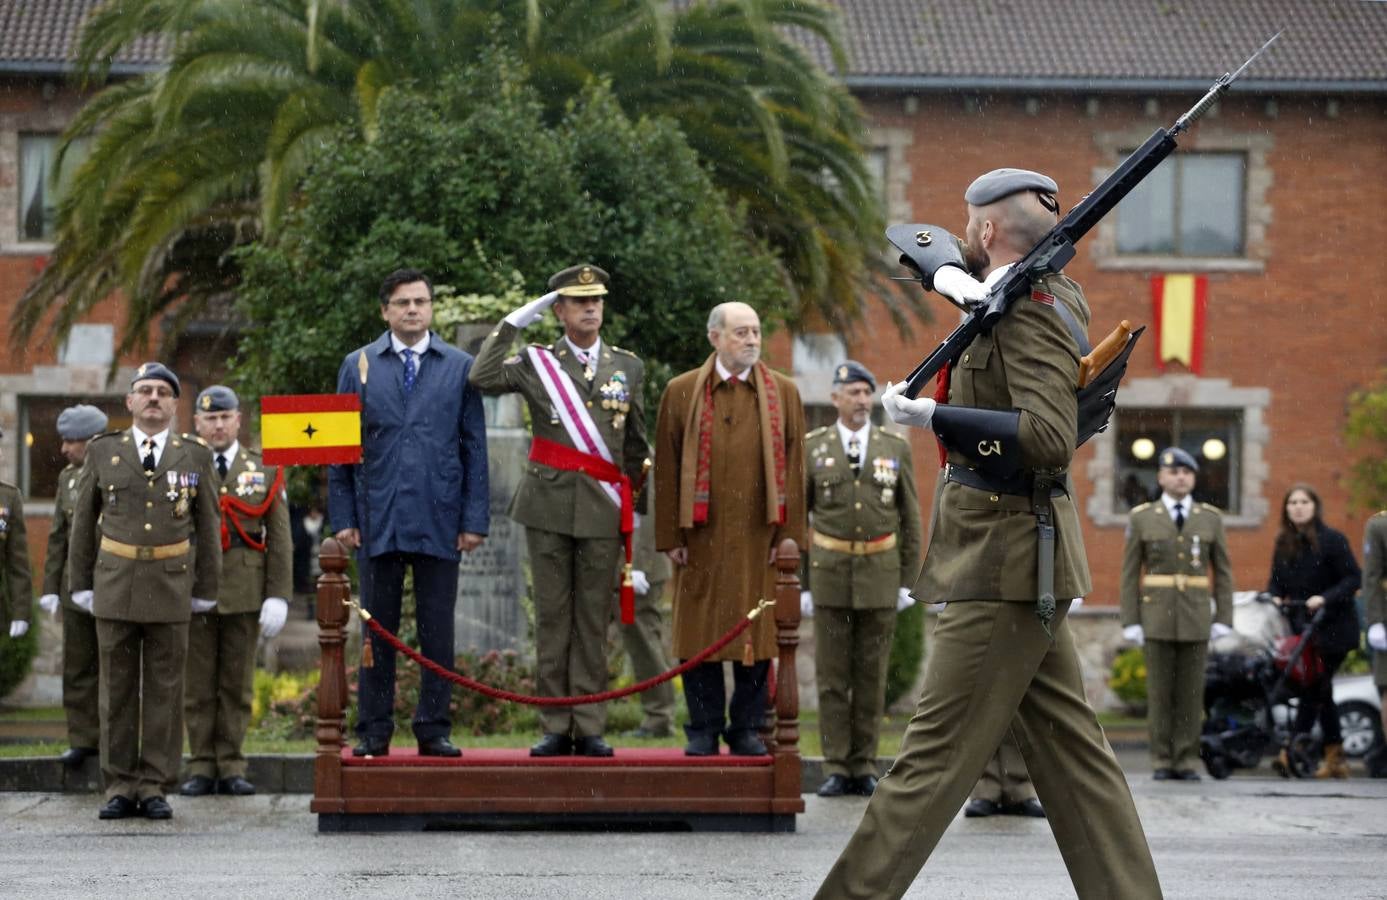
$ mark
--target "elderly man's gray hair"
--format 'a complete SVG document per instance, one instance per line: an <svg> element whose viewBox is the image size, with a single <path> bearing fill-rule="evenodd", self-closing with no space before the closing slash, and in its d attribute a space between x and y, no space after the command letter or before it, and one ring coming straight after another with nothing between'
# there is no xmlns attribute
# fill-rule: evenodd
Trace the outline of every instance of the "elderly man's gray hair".
<svg viewBox="0 0 1387 900"><path fill-rule="evenodd" d="M728 301L717 305L711 310L707 324L707 331L721 330L725 322L725 315L726 309L730 304Z"/></svg>

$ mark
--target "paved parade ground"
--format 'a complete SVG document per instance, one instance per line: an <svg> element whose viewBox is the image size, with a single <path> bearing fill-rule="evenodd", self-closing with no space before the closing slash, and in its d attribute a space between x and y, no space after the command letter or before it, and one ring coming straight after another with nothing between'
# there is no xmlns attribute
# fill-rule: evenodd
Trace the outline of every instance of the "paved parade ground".
<svg viewBox="0 0 1387 900"><path fill-rule="evenodd" d="M71 898L152 896L278 898L352 897L583 898L698 900L717 898L809 898L858 822L865 799L824 800L810 794L795 835L535 832L319 835L305 794L173 801L173 822L98 822L96 795L0 793L0 897ZM1195 784L1154 784L1134 752L1122 754L1168 898L1328 899L1387 898L1387 781L1355 778L1346 782L1289 781L1255 775ZM908 897L1048 899L1074 896L1057 849L1044 821L1013 818L965 819L960 814Z"/></svg>

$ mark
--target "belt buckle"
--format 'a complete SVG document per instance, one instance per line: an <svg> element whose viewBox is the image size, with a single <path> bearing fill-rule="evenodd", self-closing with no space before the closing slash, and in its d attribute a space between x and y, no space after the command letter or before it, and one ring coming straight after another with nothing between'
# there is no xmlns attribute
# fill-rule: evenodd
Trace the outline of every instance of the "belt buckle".
<svg viewBox="0 0 1387 900"><path fill-rule="evenodd" d="M1188 582L1186 574L1181 573L1177 573L1174 577L1176 589L1182 592L1186 590Z"/></svg>
<svg viewBox="0 0 1387 900"><path fill-rule="evenodd" d="M136 559L142 561L150 561L154 559L154 552L155 548L151 546L138 546L136 549Z"/></svg>

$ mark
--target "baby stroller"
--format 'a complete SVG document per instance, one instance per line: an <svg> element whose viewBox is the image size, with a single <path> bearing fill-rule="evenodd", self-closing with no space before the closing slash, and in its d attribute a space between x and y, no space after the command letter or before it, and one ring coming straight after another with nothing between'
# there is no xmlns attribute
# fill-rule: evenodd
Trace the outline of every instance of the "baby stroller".
<svg viewBox="0 0 1387 900"><path fill-rule="evenodd" d="M1205 716L1199 752L1211 777L1225 780L1236 768L1256 768L1267 751L1286 747L1290 774L1297 778L1311 775L1317 762L1317 749L1312 734L1289 734L1289 726L1278 723L1272 709L1294 697L1297 690L1315 681L1323 667L1312 647L1314 634L1324 615L1323 608L1310 618L1300 637L1255 641L1243 638L1241 647L1228 651L1211 650L1207 660L1204 698ZM1269 594L1258 594L1254 603L1281 619Z"/></svg>

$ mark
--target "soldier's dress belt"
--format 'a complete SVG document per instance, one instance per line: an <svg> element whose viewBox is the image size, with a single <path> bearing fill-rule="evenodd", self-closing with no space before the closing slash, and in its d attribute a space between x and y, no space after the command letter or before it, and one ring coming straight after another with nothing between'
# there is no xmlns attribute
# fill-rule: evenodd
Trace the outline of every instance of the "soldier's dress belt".
<svg viewBox="0 0 1387 900"><path fill-rule="evenodd" d="M1142 577L1142 586L1149 588L1174 588L1183 591L1190 587L1209 588L1211 583L1208 575L1195 575L1175 574L1171 575L1149 574Z"/></svg>
<svg viewBox="0 0 1387 900"><path fill-rule="evenodd" d="M1028 497L1032 496L1034 484L1034 476L1029 472L1021 472L1014 476L1006 478L985 474L973 469L953 464L945 466L945 479L972 488L998 494ZM1051 489L1050 496L1054 498L1067 495L1067 491L1063 484L1063 474L1054 476L1062 481Z"/></svg>
<svg viewBox="0 0 1387 900"><path fill-rule="evenodd" d="M856 541L836 538L814 531L812 535L812 542L814 546L837 552L860 556L873 555L893 549L897 546L897 535L892 533L868 540Z"/></svg>
<svg viewBox="0 0 1387 900"><path fill-rule="evenodd" d="M188 539L172 544L160 545L135 545L124 543L103 535L100 542L100 549L113 555L127 559L144 561L168 559L184 555L190 551L191 544Z"/></svg>

